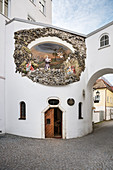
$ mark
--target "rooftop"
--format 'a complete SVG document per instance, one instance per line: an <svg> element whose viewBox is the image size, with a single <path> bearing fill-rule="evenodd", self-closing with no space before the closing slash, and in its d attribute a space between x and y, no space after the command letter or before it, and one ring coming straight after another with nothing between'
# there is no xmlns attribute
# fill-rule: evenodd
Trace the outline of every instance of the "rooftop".
<svg viewBox="0 0 113 170"><path fill-rule="evenodd" d="M93 89L101 89L106 88L111 91L113 92L113 87L109 82L109 81L104 78L105 79L102 78L100 79L98 79L93 86Z"/></svg>
<svg viewBox="0 0 113 170"><path fill-rule="evenodd" d="M88 37L86 35L82 34L69 30L55 26L52 25L39 22L35 22L23 19L18 18L14 18L12 19L6 23L6 25L9 24L14 21L22 22L30 24L35 25L46 27L57 29L63 31L77 35L85 38Z"/></svg>
<svg viewBox="0 0 113 170"><path fill-rule="evenodd" d="M22 22L34 25L45 26L43 27L48 27L60 30L74 34L82 37L87 38L93 35L106 28L112 25L113 25L113 21L99 28L88 34L87 35L83 34L77 32L62 28L48 24L43 23L39 22L35 22L23 19L18 18L14 18L10 20L6 23L6 25L9 24L14 21ZM0 13L2 16L3 14Z"/></svg>

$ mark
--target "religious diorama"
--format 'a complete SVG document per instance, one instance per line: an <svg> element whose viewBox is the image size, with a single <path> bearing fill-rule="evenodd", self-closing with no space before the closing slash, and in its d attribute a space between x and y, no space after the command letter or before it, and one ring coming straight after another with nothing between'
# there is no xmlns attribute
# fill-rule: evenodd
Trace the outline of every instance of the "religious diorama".
<svg viewBox="0 0 113 170"><path fill-rule="evenodd" d="M37 82L46 85L57 85L55 86L69 84L80 80L80 76L82 71L84 71L85 67L86 48L85 45L85 38L71 33L51 28L39 28L37 29L23 30L16 32L15 33L15 47L14 56L16 67L16 72L21 72L22 76L26 76L32 80L33 82ZM33 46L30 48L28 48L28 45L32 42L42 37L51 37L51 42L44 42L38 43ZM63 44L57 42L52 41L52 37L57 37L61 39ZM65 44L64 46L63 41L65 41L70 44L71 44L74 50L74 52L68 47Z"/></svg>

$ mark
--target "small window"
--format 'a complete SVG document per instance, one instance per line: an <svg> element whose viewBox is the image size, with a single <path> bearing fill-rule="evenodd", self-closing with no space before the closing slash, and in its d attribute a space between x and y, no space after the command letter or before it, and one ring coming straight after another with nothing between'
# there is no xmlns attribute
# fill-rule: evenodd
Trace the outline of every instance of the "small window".
<svg viewBox="0 0 113 170"><path fill-rule="evenodd" d="M39 8L42 13L45 14L45 1L44 0L40 0L39 3Z"/></svg>
<svg viewBox="0 0 113 170"><path fill-rule="evenodd" d="M20 119L26 119L26 105L24 101L20 102Z"/></svg>
<svg viewBox="0 0 113 170"><path fill-rule="evenodd" d="M57 99L49 99L48 102L50 105L58 105L59 104L59 100Z"/></svg>
<svg viewBox="0 0 113 170"><path fill-rule="evenodd" d="M2 14L2 9L3 3L2 5L2 0L0 0L0 11Z"/></svg>
<svg viewBox="0 0 113 170"><path fill-rule="evenodd" d="M8 0L5 0L4 13L7 17L8 15Z"/></svg>
<svg viewBox="0 0 113 170"><path fill-rule="evenodd" d="M78 118L81 119L83 119L82 114L82 102L79 102L78 106L79 112Z"/></svg>
<svg viewBox="0 0 113 170"><path fill-rule="evenodd" d="M109 36L107 35L103 35L100 40L100 47L105 47L103 46L109 45Z"/></svg>
<svg viewBox="0 0 113 170"><path fill-rule="evenodd" d="M75 102L76 101L72 98L69 98L67 101L67 102L69 106L73 106Z"/></svg>
<svg viewBox="0 0 113 170"><path fill-rule="evenodd" d="M0 12L4 14L6 16L8 16L8 0L3 0L5 1L1 0L0 1Z"/></svg>
<svg viewBox="0 0 113 170"><path fill-rule="evenodd" d="M47 119L47 124L50 124L50 119Z"/></svg>
<svg viewBox="0 0 113 170"><path fill-rule="evenodd" d="M109 104L109 96L107 96L107 101Z"/></svg>

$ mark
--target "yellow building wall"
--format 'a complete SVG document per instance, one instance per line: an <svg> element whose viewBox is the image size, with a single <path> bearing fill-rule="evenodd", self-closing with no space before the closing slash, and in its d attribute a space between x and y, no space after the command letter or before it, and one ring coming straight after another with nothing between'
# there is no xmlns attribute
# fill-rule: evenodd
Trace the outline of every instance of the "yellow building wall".
<svg viewBox="0 0 113 170"><path fill-rule="evenodd" d="M110 120L111 118L111 110L113 110L113 92L112 92L106 88L102 88L104 89L98 89L94 90L94 97L96 96L96 92L99 91L100 93L100 99L99 103L94 103L94 105L95 109L93 115L94 113L93 117L95 118L96 115L94 114L99 114L99 117L102 111L103 113L103 120ZM95 120L94 121L95 123Z"/></svg>
<svg viewBox="0 0 113 170"><path fill-rule="evenodd" d="M113 92L109 91L111 90L106 89L106 107L113 107Z"/></svg>

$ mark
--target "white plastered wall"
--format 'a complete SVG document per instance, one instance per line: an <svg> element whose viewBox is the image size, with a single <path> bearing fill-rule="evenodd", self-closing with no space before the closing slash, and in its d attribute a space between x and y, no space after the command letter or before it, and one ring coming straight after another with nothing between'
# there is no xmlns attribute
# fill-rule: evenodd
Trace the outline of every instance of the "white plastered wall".
<svg viewBox="0 0 113 170"><path fill-rule="evenodd" d="M90 117L90 114L92 118L93 111L92 109L93 103L92 98L93 100L93 85L99 77L103 76L105 74L113 73L113 55L112 57L113 51L113 46L112 48L113 42L113 25L112 25L108 27L104 29L103 29L96 33L90 36L86 39L87 55L86 65L86 69L87 75L86 73L87 89L87 93L88 99L86 104L87 108L86 110L89 115ZM100 49L99 45L100 39L100 37L104 34L110 35L109 36L110 43L108 47L102 48Z"/></svg>
<svg viewBox="0 0 113 170"><path fill-rule="evenodd" d="M5 99L4 96L5 98L5 93L4 89L5 85L4 86L5 80L0 78L0 134L6 133L5 132Z"/></svg>
<svg viewBox="0 0 113 170"><path fill-rule="evenodd" d="M112 35L112 26L93 35L86 40L87 48L86 69L81 75L80 81L66 86L57 87L45 86L38 83L35 83L26 77L22 77L20 73L15 73L15 66L13 57L14 49L14 32L20 30L24 29L37 28L38 26L31 25L27 23L22 23L15 21L7 25L7 41L6 46L7 48L6 59L7 57L6 68L7 73L6 78L6 97L7 95L6 104L6 132L18 135L40 138L44 138L44 133L42 133L42 126L44 130L43 122L44 123L42 114L44 113L43 110L48 107L47 98L54 96L59 98L61 102L60 105L65 111L65 129L66 129L64 138L73 138L82 136L87 134L92 131L92 115L93 97L93 93L92 88L95 81L101 76L108 73L113 73L113 62L112 56L113 50L112 46L113 42ZM104 32L108 32L110 36L110 46L103 49L99 49L99 38ZM19 105L20 101L25 101L27 108L27 113L26 111L27 116L26 120L19 120L20 113L19 110ZM83 103L83 119L78 119L78 105L79 101ZM75 104L72 107L67 104L67 98L72 98L75 100ZM85 91L85 98L83 95L83 88Z"/></svg>
<svg viewBox="0 0 113 170"><path fill-rule="evenodd" d="M44 109L47 108L48 104L47 102L47 98L54 96L59 98L61 102L60 107L66 112L63 112L65 119L65 128L66 130L64 138L73 138L82 136L90 132L91 132L91 130L86 122L89 119L87 114L85 111L85 102L86 98L84 97L83 96L82 92L85 87L85 81L84 76L85 72L82 73L80 81L66 86L57 87L45 86L41 84L32 82L31 80L26 77L22 77L20 73L15 73L15 65L13 56L14 50L14 32L20 30L25 29L36 28L39 26L35 26L25 23L21 23L15 21L7 25L7 44L6 42L7 51L6 56L7 60L6 69L7 73L6 78L6 97L7 95L6 104L6 132L8 133L25 136L32 137L40 138L44 138L44 135L42 135L42 115L41 115ZM19 120L20 114L20 110L19 105L20 101L24 101L26 104L26 120ZM83 119L78 120L78 105L79 101L83 103ZM75 104L73 106L69 106L67 103L67 98L72 98L75 100Z"/></svg>
<svg viewBox="0 0 113 170"><path fill-rule="evenodd" d="M46 0L46 11L44 15L39 9L39 0L36 0L35 3L33 3L29 0L11 0L10 11L10 17L11 19L14 18L27 19L28 14L31 17L37 22L45 23L50 24L52 23L52 1L50 0Z"/></svg>
<svg viewBox="0 0 113 170"><path fill-rule="evenodd" d="M5 25L6 21L8 21L8 19L4 16L1 14L0 15L0 25L1 23L0 32L0 134L5 133L5 51L6 53L5 44L5 32L6 34Z"/></svg>

